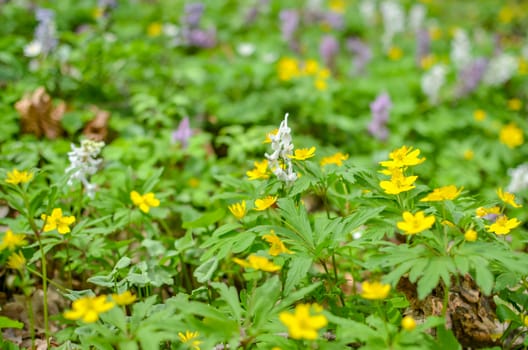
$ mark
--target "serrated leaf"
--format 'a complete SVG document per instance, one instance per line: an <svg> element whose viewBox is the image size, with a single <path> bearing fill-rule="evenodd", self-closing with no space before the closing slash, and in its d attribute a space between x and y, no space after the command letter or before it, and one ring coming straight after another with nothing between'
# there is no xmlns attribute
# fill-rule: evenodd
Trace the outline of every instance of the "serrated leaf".
<svg viewBox="0 0 528 350"><path fill-rule="evenodd" d="M485 295L489 295L492 290L494 282L494 277L493 275L486 265L478 264L474 264L475 274L475 280L477 284Z"/></svg>
<svg viewBox="0 0 528 350"><path fill-rule="evenodd" d="M289 264L288 269L286 280L284 284L284 294L289 294L292 289L302 280L306 277L308 272L312 265L312 259L309 257L295 257L291 259Z"/></svg>
<svg viewBox="0 0 528 350"><path fill-rule="evenodd" d="M198 282L203 283L209 281L216 270L218 266L218 260L216 257L212 257L212 258L208 260L202 264L195 270L193 274L196 278Z"/></svg>

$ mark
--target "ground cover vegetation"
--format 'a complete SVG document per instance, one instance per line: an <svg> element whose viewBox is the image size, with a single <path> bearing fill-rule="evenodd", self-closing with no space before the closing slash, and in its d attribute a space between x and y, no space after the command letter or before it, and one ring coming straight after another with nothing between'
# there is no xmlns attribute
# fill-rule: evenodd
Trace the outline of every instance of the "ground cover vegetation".
<svg viewBox="0 0 528 350"><path fill-rule="evenodd" d="M528 120L528 1L373 0L250 1L93 0L0 0L0 348L5 349L450 349L520 349L528 346L528 257L527 253L528 147L524 139Z"/></svg>

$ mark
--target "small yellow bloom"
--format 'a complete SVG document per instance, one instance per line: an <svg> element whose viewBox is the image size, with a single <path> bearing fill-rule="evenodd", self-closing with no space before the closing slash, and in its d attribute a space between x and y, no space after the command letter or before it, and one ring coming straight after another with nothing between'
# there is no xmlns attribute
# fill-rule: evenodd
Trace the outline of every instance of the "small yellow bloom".
<svg viewBox="0 0 528 350"><path fill-rule="evenodd" d="M284 244L280 238L275 234L274 230L271 230L269 234L264 235L262 238L271 244L270 251L269 249L269 254L272 256L277 256L281 254L293 254L293 252L286 248Z"/></svg>
<svg viewBox="0 0 528 350"><path fill-rule="evenodd" d="M461 192L463 188L462 187L458 189L453 185L448 185L450 186L446 186L434 189L432 193L429 194L425 197L420 200L421 202L430 201L435 201L452 200L457 198Z"/></svg>
<svg viewBox="0 0 528 350"><path fill-rule="evenodd" d="M403 214L404 221L398 222L397 226L399 229L404 231L404 233L410 235L419 233L428 229L432 227L435 221L435 217L432 215L426 217L423 211L420 211L413 215L411 212L405 211Z"/></svg>
<svg viewBox="0 0 528 350"><path fill-rule="evenodd" d="M400 148L393 151L388 155L390 160L379 162L383 167L390 168L400 168L410 166L414 166L423 163L425 160L425 158L418 158L421 150L417 149L413 150L413 147L408 147L404 145Z"/></svg>
<svg viewBox="0 0 528 350"><path fill-rule="evenodd" d="M415 329L416 327L416 323L415 319L411 316L407 315L409 316L406 316L402 319L401 324L402 328L407 331L411 331Z"/></svg>
<svg viewBox="0 0 528 350"><path fill-rule="evenodd" d="M329 165L330 164L334 164L338 166L342 166L343 165L343 161L347 160L349 156L348 154L344 154L340 152L338 152L333 155L327 157L323 157L320 163L321 166Z"/></svg>
<svg viewBox="0 0 528 350"><path fill-rule="evenodd" d="M464 239L469 242L477 241L478 235L476 231L472 229L468 229L465 233L464 235Z"/></svg>
<svg viewBox="0 0 528 350"><path fill-rule="evenodd" d="M188 185L192 188L196 188L200 185L200 181L199 179L195 177L191 177L187 182Z"/></svg>
<svg viewBox="0 0 528 350"><path fill-rule="evenodd" d="M329 69L327 68L323 68L318 71L317 76L318 79L326 79L330 77L331 73Z"/></svg>
<svg viewBox="0 0 528 350"><path fill-rule="evenodd" d="M503 235L507 234L513 229L519 226L521 223L518 219L514 218L510 219L508 219L506 215L502 215L491 225L487 225L488 232L490 232L494 233L498 235Z"/></svg>
<svg viewBox="0 0 528 350"><path fill-rule="evenodd" d="M254 164L255 168L251 170L246 172L246 174L250 180L264 179L268 179L270 175L269 171L268 170L268 161L269 160L265 159L261 162L255 161Z"/></svg>
<svg viewBox="0 0 528 350"><path fill-rule="evenodd" d="M390 60L395 61L396 61L402 58L403 54L403 53L402 49L396 46L392 46L389 50L387 54Z"/></svg>
<svg viewBox="0 0 528 350"><path fill-rule="evenodd" d="M321 314L322 308L316 304L312 305L308 304L299 304L295 307L294 314L286 311L280 313L279 316L280 321L288 328L288 333L291 338L296 339L316 340L318 336L318 330L326 326L328 322L325 316Z"/></svg>
<svg viewBox="0 0 528 350"><path fill-rule="evenodd" d="M134 295L128 290L120 294L112 294L112 299L116 304L121 306L126 305L128 305L134 303L137 297Z"/></svg>
<svg viewBox="0 0 528 350"><path fill-rule="evenodd" d="M329 5L330 10L337 13L344 13L346 8L346 1L344 0L330 0Z"/></svg>
<svg viewBox="0 0 528 350"><path fill-rule="evenodd" d="M523 318L523 323L525 327L528 327L528 315L525 315Z"/></svg>
<svg viewBox="0 0 528 350"><path fill-rule="evenodd" d="M510 123L505 126L500 130L500 134L499 136L500 142L504 144L510 148L514 148L519 146L523 144L524 140L523 131L514 123Z"/></svg>
<svg viewBox="0 0 528 350"><path fill-rule="evenodd" d="M373 300L378 300L385 299L388 295L390 291L391 287L389 284L384 284L377 281L373 282L366 281L361 284L362 291L361 296L366 299Z"/></svg>
<svg viewBox="0 0 528 350"><path fill-rule="evenodd" d="M382 181L379 184L386 194L397 194L408 191L416 187L414 183L418 177L416 176L404 176L402 169L398 168L393 168L388 170L392 175L390 180Z"/></svg>
<svg viewBox="0 0 528 350"><path fill-rule="evenodd" d="M483 121L486 117L487 116L485 111L481 109L478 109L474 111L473 116L476 121Z"/></svg>
<svg viewBox="0 0 528 350"><path fill-rule="evenodd" d="M272 195L264 197L265 198L255 200L255 207L254 209L258 211L263 211L267 209L272 206L276 202L278 197L276 196L270 196Z"/></svg>
<svg viewBox="0 0 528 350"><path fill-rule="evenodd" d="M102 17L104 15L105 9L101 7L97 7L92 10L92 16L94 19L98 19Z"/></svg>
<svg viewBox="0 0 528 350"><path fill-rule="evenodd" d="M107 301L107 295L102 295L100 296L90 296L82 297L74 301L72 305L72 310L64 311L64 318L71 320L77 320L81 319L84 323L94 323L99 319L99 315L113 308L116 305L112 302Z"/></svg>
<svg viewBox="0 0 528 350"><path fill-rule="evenodd" d="M139 194L137 191L133 191L130 193L130 197L134 205L138 206L141 211L145 213L149 213L151 207L157 207L160 205L160 201L156 198L155 197L154 193L150 192L143 195Z"/></svg>
<svg viewBox="0 0 528 350"><path fill-rule="evenodd" d="M17 185L21 183L26 183L30 181L33 177L33 173L27 171L23 171L19 172L17 169L13 169L12 171L7 173L7 178L6 176L5 182L10 184Z"/></svg>
<svg viewBox="0 0 528 350"><path fill-rule="evenodd" d="M289 58L281 58L278 63L278 76L281 81L288 81L300 76L299 64L297 60L293 58Z"/></svg>
<svg viewBox="0 0 528 350"><path fill-rule="evenodd" d="M512 193L507 192L503 192L502 188L498 188L497 193L499 197L503 202L512 206L515 208L519 208L523 206L515 202L515 195Z"/></svg>
<svg viewBox="0 0 528 350"><path fill-rule="evenodd" d="M314 87L319 91L324 91L326 90L328 86L326 80L322 79L316 79L314 82Z"/></svg>
<svg viewBox="0 0 528 350"><path fill-rule="evenodd" d="M501 211L500 207L496 206L489 208L480 207L476 209L476 215L480 218L490 214L498 215L502 212Z"/></svg>
<svg viewBox="0 0 528 350"><path fill-rule="evenodd" d="M445 226L454 227L456 227L456 225L452 222L448 220L443 219L445 220L441 221L441 224Z"/></svg>
<svg viewBox="0 0 528 350"><path fill-rule="evenodd" d="M266 134L266 137L264 141L262 142L265 143L271 143L272 141L271 142L271 137L269 136L276 136L279 130L277 129L279 128L276 128L270 132Z"/></svg>
<svg viewBox="0 0 528 350"><path fill-rule="evenodd" d="M317 61L312 59L310 59L306 61L303 67L303 72L305 75L312 76L317 74L319 70L319 65Z"/></svg>
<svg viewBox="0 0 528 350"><path fill-rule="evenodd" d="M10 230L8 229L5 233L5 234L0 245L0 251L4 250L5 249L13 250L17 247L26 245L28 243L25 239L25 235L21 234L15 234Z"/></svg>
<svg viewBox="0 0 528 350"><path fill-rule="evenodd" d="M20 270L25 266L26 262L24 255L20 252L17 253L13 252L8 258L7 263L7 267L11 269Z"/></svg>
<svg viewBox="0 0 528 350"><path fill-rule="evenodd" d="M63 216L62 209L60 208L54 208L50 216L43 214L41 215L41 219L44 220L45 224L43 231L48 232L56 229L61 234L65 234L71 232L70 228L69 226L73 224L76 220L74 216Z"/></svg>
<svg viewBox="0 0 528 350"><path fill-rule="evenodd" d="M500 9L498 16L499 17L499 21L504 24L509 24L513 20L515 16L515 12L513 7L506 5Z"/></svg>
<svg viewBox="0 0 528 350"><path fill-rule="evenodd" d="M228 208L233 215L238 219L240 220L241 219L245 216L247 211L246 208L246 202L245 200L241 201L242 202L231 204L233 205L228 206Z"/></svg>
<svg viewBox="0 0 528 350"><path fill-rule="evenodd" d="M436 26L429 28L429 34L432 41L435 41L440 39L443 35L442 30L440 27Z"/></svg>
<svg viewBox="0 0 528 350"><path fill-rule="evenodd" d="M252 254L248 258L247 260L248 261L236 258L233 258L233 261L239 265L246 268L251 268L256 270L260 270L268 272L274 272L280 270L281 266L276 265L271 261L264 257Z"/></svg>
<svg viewBox="0 0 528 350"><path fill-rule="evenodd" d="M158 22L151 22L147 28L147 35L150 37L158 37L162 32L162 28L163 30L162 24Z"/></svg>
<svg viewBox="0 0 528 350"><path fill-rule="evenodd" d="M512 111L520 111L522 107L522 102L521 100L517 98L513 98L513 99L508 100L507 105L508 103L508 109Z"/></svg>
<svg viewBox="0 0 528 350"><path fill-rule="evenodd" d="M312 147L308 149L309 148L296 149L294 153L294 155L291 155L288 157L294 159L299 160L305 160L310 158L314 156L316 148L313 145Z"/></svg>
<svg viewBox="0 0 528 350"><path fill-rule="evenodd" d="M472 160L474 157L474 151L470 149L466 149L464 152L463 156L465 160Z"/></svg>
<svg viewBox="0 0 528 350"><path fill-rule="evenodd" d="M434 54L430 54L425 56L420 60L420 67L425 70L427 70L433 66L437 61L437 59L435 55Z"/></svg>
<svg viewBox="0 0 528 350"><path fill-rule="evenodd" d="M195 339L199 337L199 332L195 331L196 332L191 332L187 330L185 334L181 332L178 332L178 336L181 342L187 344L185 343L189 343L189 346L194 350L200 350L200 349L199 345L203 342L202 341Z"/></svg>
<svg viewBox="0 0 528 350"><path fill-rule="evenodd" d="M521 56L518 61L518 71L519 75L528 75L528 59L526 59Z"/></svg>

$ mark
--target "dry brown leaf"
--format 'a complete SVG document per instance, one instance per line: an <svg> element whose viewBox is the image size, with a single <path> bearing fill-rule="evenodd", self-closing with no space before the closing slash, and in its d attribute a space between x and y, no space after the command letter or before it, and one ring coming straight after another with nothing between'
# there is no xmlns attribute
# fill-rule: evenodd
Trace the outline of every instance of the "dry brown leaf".
<svg viewBox="0 0 528 350"><path fill-rule="evenodd" d="M94 119L93 119L84 127L83 133L87 138L96 141L105 141L107 137L108 133L108 123L110 116L110 112L100 109L96 106L92 106L91 110L95 115Z"/></svg>

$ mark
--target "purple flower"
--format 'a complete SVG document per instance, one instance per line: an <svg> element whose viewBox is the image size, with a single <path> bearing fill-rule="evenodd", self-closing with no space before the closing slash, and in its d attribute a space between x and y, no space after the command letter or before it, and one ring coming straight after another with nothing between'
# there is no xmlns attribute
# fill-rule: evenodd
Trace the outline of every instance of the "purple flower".
<svg viewBox="0 0 528 350"><path fill-rule="evenodd" d="M205 7L203 3L191 3L185 5L183 23L190 28L198 28L204 11Z"/></svg>
<svg viewBox="0 0 528 350"><path fill-rule="evenodd" d="M430 37L429 33L427 29L420 29L416 31L416 62L418 66L420 66L423 58L429 55L430 51Z"/></svg>
<svg viewBox="0 0 528 350"><path fill-rule="evenodd" d="M174 143L179 142L181 145L183 149L187 149L189 140L193 134L193 132L190 126L189 118L188 117L184 117L178 126L178 127L172 134L172 142Z"/></svg>
<svg viewBox="0 0 528 350"><path fill-rule="evenodd" d="M370 105L372 116L371 122L369 123L368 128L369 133L378 139L382 141L386 140L388 137L388 131L386 124L388 121L390 108L392 107L392 103L390 97L387 93L383 93L377 96L377 97Z"/></svg>
<svg viewBox="0 0 528 350"><path fill-rule="evenodd" d="M295 33L298 27L300 18L298 12L295 10L283 10L279 13L279 17L281 22L281 30L282 36L285 41L290 43L293 41Z"/></svg>
<svg viewBox="0 0 528 350"><path fill-rule="evenodd" d="M337 40L334 36L330 35L325 35L321 40L319 50L321 57L326 67L334 68L337 55L339 51L339 44Z"/></svg>
<svg viewBox="0 0 528 350"><path fill-rule="evenodd" d="M344 19L342 14L334 12L326 12L324 16L324 21L329 24L332 29L341 30L344 26Z"/></svg>
<svg viewBox="0 0 528 350"><path fill-rule="evenodd" d="M35 16L38 22L39 22L35 30L34 38L34 42L38 43L40 48L40 53L46 55L52 51L58 45L58 41L56 35L56 31L54 19L55 15L53 10L42 8L37 8L35 12Z"/></svg>
<svg viewBox="0 0 528 350"><path fill-rule="evenodd" d="M346 47L351 53L355 55L354 63L354 73L359 74L363 73L365 68L368 63L372 58L372 53L368 45L359 38L354 37L348 39L346 43Z"/></svg>
<svg viewBox="0 0 528 350"><path fill-rule="evenodd" d="M201 48L210 48L216 45L216 29L210 29L206 30L202 29L192 29L185 32L185 38L188 45L191 46Z"/></svg>
<svg viewBox="0 0 528 350"><path fill-rule="evenodd" d="M117 0L98 0L98 3L97 7L100 8L113 8L117 7Z"/></svg>
<svg viewBox="0 0 528 350"><path fill-rule="evenodd" d="M265 11L265 9L269 4L269 0L260 0L248 10L245 16L245 25L249 25L253 23L257 20L257 18L261 12Z"/></svg>
<svg viewBox="0 0 528 350"><path fill-rule="evenodd" d="M474 60L469 64L459 71L458 76L458 96L462 97L470 93L475 90L478 86L483 77L488 65L488 59L481 57Z"/></svg>

